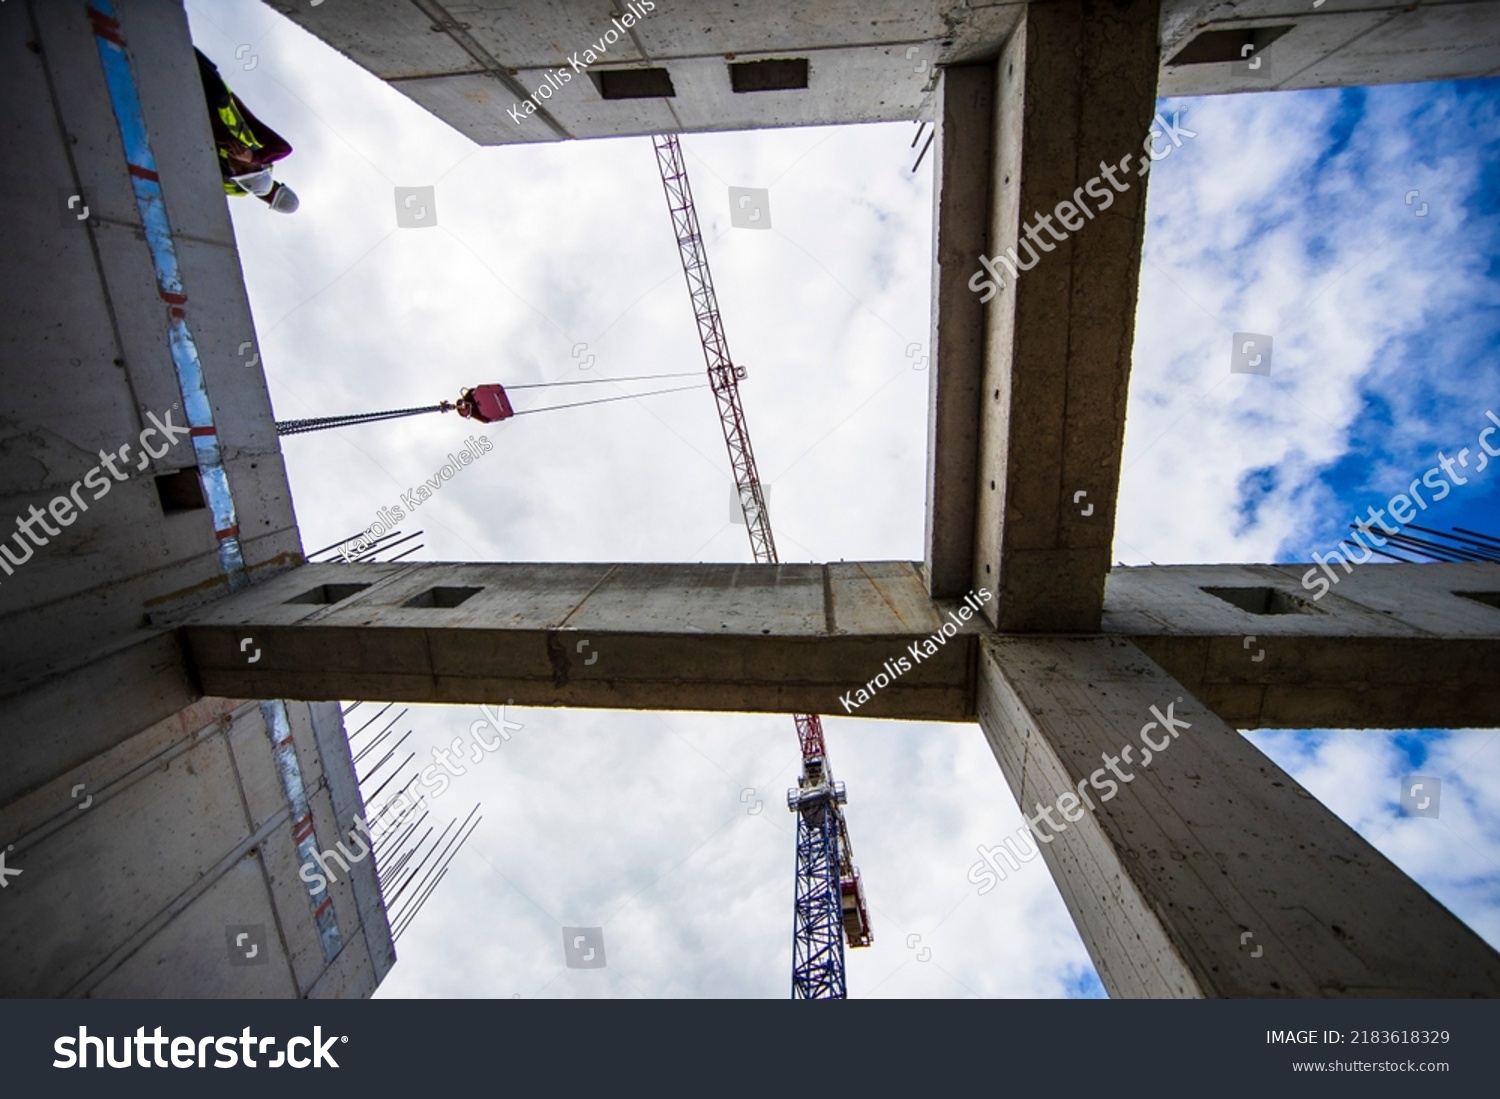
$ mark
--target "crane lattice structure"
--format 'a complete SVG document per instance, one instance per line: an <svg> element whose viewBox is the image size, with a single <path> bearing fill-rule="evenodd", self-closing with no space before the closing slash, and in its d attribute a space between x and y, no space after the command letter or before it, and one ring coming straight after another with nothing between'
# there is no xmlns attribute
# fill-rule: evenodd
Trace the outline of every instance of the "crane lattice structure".
<svg viewBox="0 0 1500 1099"><path fill-rule="evenodd" d="M798 787L788 791L788 806L797 816L792 999L833 999L846 997L844 945L866 947L873 941L861 880L854 862L842 806L846 800L843 784L832 780L819 716L794 716L803 760ZM722 428L754 558L757 563L775 563L779 560L737 384L747 372L731 360L680 144L674 134L654 135L653 143Z"/></svg>

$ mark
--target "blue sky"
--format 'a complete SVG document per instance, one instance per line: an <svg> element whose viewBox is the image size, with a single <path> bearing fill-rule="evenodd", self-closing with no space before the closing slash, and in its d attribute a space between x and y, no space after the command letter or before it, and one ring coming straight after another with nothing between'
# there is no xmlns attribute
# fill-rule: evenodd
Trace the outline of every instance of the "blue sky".
<svg viewBox="0 0 1500 1099"><path fill-rule="evenodd" d="M1487 407L1500 414L1495 262L1498 81L1168 101L1197 135L1153 167L1115 553L1123 563L1298 560L1337 541L1354 511L1382 503L1434 463L1436 448L1473 446ZM482 150L260 4L189 0L194 36L240 94L297 147L278 173L303 196L299 213L281 218L252 201L231 203L263 360L279 419L431 403L463 386L694 370L702 363L650 143L645 138ZM482 804L484 822L399 947L401 958L380 996L786 996L789 983L793 821L782 800L798 766L789 716L512 709L524 727L434 804L440 821ZM920 559L923 528L931 214L930 164L911 174L911 124L688 136L683 142L734 357L751 368L743 395L784 560ZM832 718L826 732L872 908L876 945L850 955L850 994L867 997L1097 997L1098 980L1041 859L981 898L966 877L977 848L1014 833L1022 818L977 727ZM429 560L748 560L744 528L729 522L730 477L710 397L698 392L512 421L490 432L496 450L449 482L419 513ZM1252 733L1251 739L1493 943L1500 943L1500 742L1495 731ZM352 535L441 464L468 432L439 417L285 440L284 453L307 549ZM1496 476L1487 473L1427 513L1431 525L1497 530ZM406 717L419 755L467 731L476 707L414 707ZM1444 781L1441 818L1399 817L1398 784L1416 766ZM560 927L603 926L609 965L600 971L564 967ZM769 188L771 231L731 228L728 187ZM396 228L394 189L434 186L437 224L427 230ZM1229 373L1234 332L1274 337L1270 375ZM258 63L236 69L241 44Z"/></svg>
<svg viewBox="0 0 1500 1099"><path fill-rule="evenodd" d="M1337 101L1330 127L1330 151L1318 160L1317 177L1373 178L1380 165L1368 148L1392 124L1425 139L1412 155L1413 174L1444 181L1398 214L1420 210L1422 201L1430 201L1427 216L1445 219L1433 228L1450 228L1434 241L1425 220L1413 217L1382 246L1427 251L1443 255L1452 276L1428 302L1422 324L1393 336L1381 347L1359 388L1360 411L1349 431L1345 455L1320 473L1319 482L1352 512L1373 504L1377 507L1434 463L1437 450L1451 456L1464 445L1475 451L1474 435L1489 422L1477 413L1494 408L1500 377L1500 265L1500 125L1496 125L1499 82L1492 80L1385 89L1372 98L1371 90L1355 89L1314 96ZM1421 524L1445 530L1460 526L1500 535L1500 479L1486 476L1434 503ZM1301 540L1291 539L1282 548L1298 559L1340 537L1337 521L1323 521Z"/></svg>
<svg viewBox="0 0 1500 1099"><path fill-rule="evenodd" d="M1166 102L1199 134L1153 170L1117 547L1121 561L1303 560L1343 538L1352 515L1384 503L1446 455L1471 448L1500 397L1500 285L1497 281L1497 80L1278 93ZM1419 523L1495 531L1500 522L1495 476L1489 472L1432 504ZM1226 361L1236 331L1269 334L1274 343L1270 375L1228 375ZM1205 528L1189 534L1151 502L1168 479L1194 502L1182 511ZM1183 468L1182 448L1161 444L1166 434L1198 443L1192 469Z"/></svg>

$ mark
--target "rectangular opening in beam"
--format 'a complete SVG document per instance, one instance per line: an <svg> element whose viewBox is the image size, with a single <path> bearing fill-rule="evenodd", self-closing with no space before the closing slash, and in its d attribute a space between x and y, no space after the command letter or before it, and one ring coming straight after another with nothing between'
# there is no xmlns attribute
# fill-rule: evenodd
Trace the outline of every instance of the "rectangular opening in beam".
<svg viewBox="0 0 1500 1099"><path fill-rule="evenodd" d="M1495 609L1500 609L1500 592L1462 591L1458 591L1453 594L1466 599L1477 602Z"/></svg>
<svg viewBox="0 0 1500 1099"><path fill-rule="evenodd" d="M1203 591L1233 605L1246 612L1257 616L1319 613L1312 603L1272 587L1202 587Z"/></svg>
<svg viewBox="0 0 1500 1099"><path fill-rule="evenodd" d="M809 61L805 58L791 59L777 59L735 63L729 65L732 90L737 93L783 90L803 90L808 88Z"/></svg>
<svg viewBox="0 0 1500 1099"><path fill-rule="evenodd" d="M321 585L303 593L287 601L287 604L329 605L341 602L352 597L371 585L362 583L335 583Z"/></svg>
<svg viewBox="0 0 1500 1099"><path fill-rule="evenodd" d="M1293 29L1293 25L1268 26L1204 31L1196 36L1181 50L1168 61L1168 65L1179 65L1236 62L1263 51L1274 42Z"/></svg>
<svg viewBox="0 0 1500 1099"><path fill-rule="evenodd" d="M424 591L401 605L407 608L432 608L451 609L460 605L483 589L479 587L445 586L437 586Z"/></svg>
<svg viewBox="0 0 1500 1099"><path fill-rule="evenodd" d="M603 99L610 100L675 97L675 91L669 72L665 68L612 69L589 73Z"/></svg>

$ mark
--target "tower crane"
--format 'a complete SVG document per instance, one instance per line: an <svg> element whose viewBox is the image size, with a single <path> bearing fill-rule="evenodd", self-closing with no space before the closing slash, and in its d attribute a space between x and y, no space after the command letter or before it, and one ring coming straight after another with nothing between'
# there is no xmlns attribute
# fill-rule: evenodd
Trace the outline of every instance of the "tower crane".
<svg viewBox="0 0 1500 1099"><path fill-rule="evenodd" d="M797 787L788 791L788 807L797 817L792 999L835 999L847 997L844 947L868 947L873 938L861 880L854 860L842 807L846 800L844 785L832 779L819 715L794 716L803 761ZM755 562L774 563L779 561L738 388L747 371L732 363L681 149L675 134L663 134L652 139L726 445Z"/></svg>

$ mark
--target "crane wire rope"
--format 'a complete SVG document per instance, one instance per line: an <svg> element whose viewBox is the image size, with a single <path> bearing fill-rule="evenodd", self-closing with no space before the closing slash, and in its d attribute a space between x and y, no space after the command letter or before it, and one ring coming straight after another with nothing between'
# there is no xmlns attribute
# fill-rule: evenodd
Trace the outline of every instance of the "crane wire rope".
<svg viewBox="0 0 1500 1099"><path fill-rule="evenodd" d="M278 436L284 436L360 424L413 416L428 413L450 411L454 406L446 401L435 405L383 412L365 413L276 422ZM708 383L702 382L696 385L671 388L517 411L514 416L565 409L706 388ZM545 383L508 387L514 389L547 388L553 386L639 380L700 375L696 371L685 374L672 374L613 379L589 379L570 382Z"/></svg>

